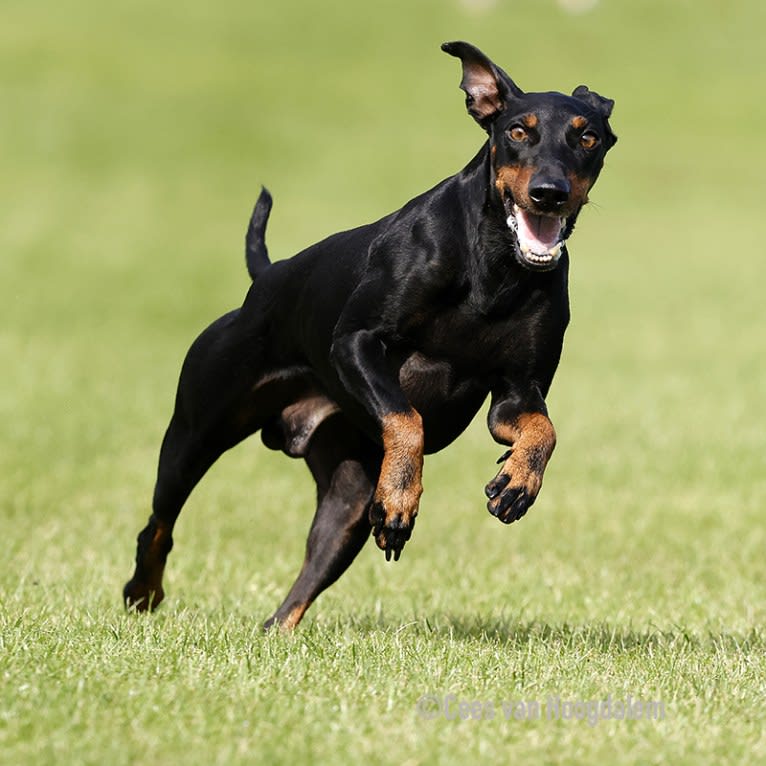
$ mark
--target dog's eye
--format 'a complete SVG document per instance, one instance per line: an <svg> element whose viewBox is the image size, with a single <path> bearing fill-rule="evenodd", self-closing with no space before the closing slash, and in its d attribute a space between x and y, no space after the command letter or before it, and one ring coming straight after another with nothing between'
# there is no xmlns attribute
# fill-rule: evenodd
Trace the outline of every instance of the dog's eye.
<svg viewBox="0 0 766 766"><path fill-rule="evenodd" d="M596 148L600 142L600 138L592 131L585 131L580 138L580 144L584 149L589 150Z"/></svg>
<svg viewBox="0 0 766 766"><path fill-rule="evenodd" d="M526 129L520 125L515 125L508 130L508 135L512 141L519 142L523 142L528 138L528 134Z"/></svg>

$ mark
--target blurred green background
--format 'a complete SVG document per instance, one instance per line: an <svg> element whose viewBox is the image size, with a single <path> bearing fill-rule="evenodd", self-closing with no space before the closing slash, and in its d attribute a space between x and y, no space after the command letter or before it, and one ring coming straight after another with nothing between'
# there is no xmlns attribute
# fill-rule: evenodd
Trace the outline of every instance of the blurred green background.
<svg viewBox="0 0 766 766"><path fill-rule="evenodd" d="M308 620L383 620L385 626L445 613L458 619L516 614L551 625L596 623L743 634L764 623L764 426L763 229L766 5L760 0L454 0L368 4L347 2L113 2L4 0L0 13L0 430L0 496L5 562L0 579L7 625L16 625L28 609L87 608L116 620L119 589L130 572L135 535L148 513L157 451L170 411L180 364L191 340L211 320L240 303L249 284L242 255L245 226L261 183L276 197L268 238L272 258L286 257L323 236L380 217L466 164L484 137L464 110L458 62L438 50L444 40L465 39L479 46L527 90L571 90L581 82L616 101L612 125L619 138L570 243L573 319L549 403L560 441L539 502L522 524L503 529L483 511L482 485L491 477L498 452L480 419L451 451L427 460L422 516L401 563L389 568L371 545L348 576L318 602ZM254 439L221 461L193 497L180 523L165 615L186 608L214 615L219 605L248 620L268 617L298 570L313 492L301 465L266 452ZM691 746L704 717L692 719L680 740Z"/></svg>
<svg viewBox="0 0 766 766"><path fill-rule="evenodd" d="M251 205L264 182L277 200L268 236L273 257L284 257L331 232L378 217L463 166L483 139L463 110L458 64L438 50L443 39L465 38L481 46L527 90L570 89L582 82L616 100L613 125L620 138L572 243L574 320L556 390L573 391L572 379L583 367L582 403L611 404L613 427L641 436L667 396L676 397L672 411L708 442L711 462L717 437L736 430L744 462L762 445L760 331L763 266L760 213L764 166L763 29L766 13L761 2L546 0L356 3L158 3L4 2L0 27L2 171L0 175L3 382L0 388L3 474L14 490L28 489L30 461L67 476L87 459L114 460L118 472L122 451L157 443L187 341L212 318L240 302L248 283L241 264L242 237ZM679 388L693 384L711 389L688 402ZM620 410L632 405L637 419L620 422ZM617 392L603 386L618 375Z"/></svg>

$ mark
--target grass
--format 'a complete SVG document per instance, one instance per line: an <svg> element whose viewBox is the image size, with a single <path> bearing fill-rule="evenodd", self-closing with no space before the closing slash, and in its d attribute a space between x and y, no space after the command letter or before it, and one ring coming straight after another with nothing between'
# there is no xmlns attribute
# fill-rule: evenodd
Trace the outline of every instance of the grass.
<svg viewBox="0 0 766 766"><path fill-rule="evenodd" d="M15 689L14 717L7 723L27 736L12 749L16 762L86 762L98 759L115 764L157 761L201 763L293 762L450 762L466 751L492 763L508 752L533 752L546 762L611 760L621 752L626 762L753 762L753 745L760 736L759 698L752 675L762 669L763 637L756 634L738 639L718 633L699 638L677 630L630 631L596 624L583 627L528 622L437 617L396 624L380 615L361 619L350 614L308 625L292 638L261 637L254 622L241 612L216 607L204 614L174 609L153 621L108 617L86 610L53 605L21 625L3 626L7 645L25 671L25 682ZM628 697L664 700L664 720L599 720L596 724L544 714L539 720L506 720L501 704L536 701L554 711L550 698L604 700L609 694L615 703ZM449 713L438 713L418 700L435 696L466 702L481 700L487 717L490 703L496 706L495 718L454 719L457 702L449 702ZM53 728L36 726L42 707L67 712ZM736 720L737 741L721 735ZM35 630L34 649L30 650L29 629ZM688 731L706 722L690 739Z"/></svg>
<svg viewBox="0 0 766 766"><path fill-rule="evenodd" d="M31 4L8 0L0 27L1 290L0 496L5 562L0 573L0 752L7 763L196 763L307 762L442 763L530 759L545 763L753 763L766 761L764 732L764 473L762 256L760 194L766 158L762 145L763 6L755 1L599 4L589 13L567 16L556 3L525 0L481 12L467 3L393 3L374 8L331 1L318 8L303 2L104 6L72 0ZM416 533L396 566L369 545L346 576L318 601L295 636L261 635L259 625L279 602L299 568L313 493L304 467L248 442L220 460L192 497L179 523L163 609L150 618L122 613L118 591L131 570L135 534L147 516L156 456L185 348L206 322L241 302L247 283L241 252L247 215L262 182L277 199L269 234L272 254L285 256L328 233L378 216L457 169L473 155L482 136L463 112L457 63L438 51L440 41L474 40L528 89L572 88L582 81L617 101L613 125L620 138L573 239L572 323L549 404L560 440L539 501L522 523L506 529L484 512L481 491L499 453L479 418L453 448L426 461L424 499ZM504 720L503 701L618 701L628 697L664 702L663 720ZM454 712L494 704L495 719L458 720L427 708L434 694Z"/></svg>

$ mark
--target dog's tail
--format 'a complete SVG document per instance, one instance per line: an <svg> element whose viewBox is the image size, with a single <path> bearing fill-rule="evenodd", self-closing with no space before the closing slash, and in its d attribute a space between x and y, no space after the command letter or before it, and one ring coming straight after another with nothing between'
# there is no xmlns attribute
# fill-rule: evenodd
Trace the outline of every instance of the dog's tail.
<svg viewBox="0 0 766 766"><path fill-rule="evenodd" d="M246 236L245 259L248 272L253 280L271 264L265 240L265 232L273 201L271 195L263 186L253 211Z"/></svg>

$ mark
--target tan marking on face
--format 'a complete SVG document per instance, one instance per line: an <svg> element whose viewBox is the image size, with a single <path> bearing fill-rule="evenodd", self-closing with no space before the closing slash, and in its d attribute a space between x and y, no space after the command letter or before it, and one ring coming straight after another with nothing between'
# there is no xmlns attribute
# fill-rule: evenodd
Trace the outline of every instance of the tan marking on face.
<svg viewBox="0 0 766 766"><path fill-rule="evenodd" d="M574 174L569 174L568 179L571 189L570 196L576 208L588 203L588 193L594 182L592 178L578 176Z"/></svg>
<svg viewBox="0 0 766 766"><path fill-rule="evenodd" d="M581 116L575 116L571 121L572 127L578 130L584 128L588 123L587 117Z"/></svg>
<svg viewBox="0 0 766 766"><path fill-rule="evenodd" d="M375 495L375 501L384 507L386 525L397 519L407 525L411 524L417 514L419 500L422 493L422 475L424 440L422 417L413 409L406 413L393 413L384 417L382 435L384 455Z"/></svg>
<svg viewBox="0 0 766 766"><path fill-rule="evenodd" d="M515 165L506 165L496 169L495 186L502 197L509 196L522 207L526 207L530 206L531 202L528 196L528 191L529 183L534 172L534 168Z"/></svg>
<svg viewBox="0 0 766 766"><path fill-rule="evenodd" d="M508 423L497 424L492 431L493 437L501 443L511 446L512 450L510 456L506 459L500 472L511 477L511 486L517 487L523 486L531 497L536 497L542 484L543 473L556 445L555 430L549 418L541 413L525 413Z"/></svg>
<svg viewBox="0 0 766 766"><path fill-rule="evenodd" d="M528 129L532 129L536 127L538 123L538 116L532 113L524 115L521 119L522 124Z"/></svg>

